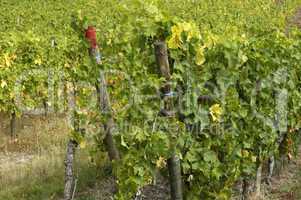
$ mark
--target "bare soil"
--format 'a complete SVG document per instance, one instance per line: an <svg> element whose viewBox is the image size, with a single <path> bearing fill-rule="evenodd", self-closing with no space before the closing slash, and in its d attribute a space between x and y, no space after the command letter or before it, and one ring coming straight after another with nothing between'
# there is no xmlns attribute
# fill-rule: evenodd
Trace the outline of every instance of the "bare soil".
<svg viewBox="0 0 301 200"><path fill-rule="evenodd" d="M301 148L300 146L297 157L295 158L291 161L285 166L284 167L279 174L274 175L271 185L268 191L269 191L267 195L267 199L272 200L300 200L301 198L300 194L301 192L301 183L300 185L301 177Z"/></svg>

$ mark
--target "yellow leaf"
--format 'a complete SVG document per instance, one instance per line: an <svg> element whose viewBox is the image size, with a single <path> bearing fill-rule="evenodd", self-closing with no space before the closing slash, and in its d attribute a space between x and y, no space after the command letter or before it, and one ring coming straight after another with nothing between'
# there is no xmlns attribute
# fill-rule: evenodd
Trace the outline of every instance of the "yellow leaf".
<svg viewBox="0 0 301 200"><path fill-rule="evenodd" d="M14 54L12 55L11 56L11 60L14 60L18 57L16 56L18 55Z"/></svg>
<svg viewBox="0 0 301 200"><path fill-rule="evenodd" d="M84 149L86 146L86 142L85 141L81 141L79 145L81 149Z"/></svg>
<svg viewBox="0 0 301 200"><path fill-rule="evenodd" d="M245 150L242 150L242 153L243 157L248 157L249 155L249 151Z"/></svg>
<svg viewBox="0 0 301 200"><path fill-rule="evenodd" d="M158 160L156 162L156 167L160 169L164 168L166 165L166 159L164 157L160 156Z"/></svg>
<svg viewBox="0 0 301 200"><path fill-rule="evenodd" d="M219 122L221 118L222 113L222 109L219 104L214 104L214 105L210 107L210 114L214 122Z"/></svg>
<svg viewBox="0 0 301 200"><path fill-rule="evenodd" d="M34 60L34 64L39 65L43 64L42 63L42 62L41 58L38 58Z"/></svg>
<svg viewBox="0 0 301 200"><path fill-rule="evenodd" d="M151 178L150 176L147 180L148 185L149 184L152 184L153 180L152 176Z"/></svg>
<svg viewBox="0 0 301 200"><path fill-rule="evenodd" d="M5 53L4 56L5 65L8 67L12 66L11 65L11 60L8 53Z"/></svg>
<svg viewBox="0 0 301 200"><path fill-rule="evenodd" d="M12 54L10 57L9 53L5 53L4 56L4 64L6 67L10 67L11 66L13 61L17 58L16 54Z"/></svg>
<svg viewBox="0 0 301 200"><path fill-rule="evenodd" d="M174 25L171 30L172 30L172 35L180 35L183 31L183 27L180 25Z"/></svg>
<svg viewBox="0 0 301 200"><path fill-rule="evenodd" d="M172 49L175 49L180 48L183 41L182 40L181 35L183 31L183 28L177 25L174 25L171 30L172 32L171 38L169 39L167 43L168 43L168 47Z"/></svg>
<svg viewBox="0 0 301 200"><path fill-rule="evenodd" d="M10 91L9 96L11 99L15 98L15 96L14 92L11 92Z"/></svg>
<svg viewBox="0 0 301 200"><path fill-rule="evenodd" d="M201 39L201 35L199 30L196 24L192 23L193 24L189 23L183 23L183 28L186 33L187 31L187 39L188 43L192 38L198 39Z"/></svg>
<svg viewBox="0 0 301 200"><path fill-rule="evenodd" d="M192 38L200 39L201 38L200 33L197 26L193 23L185 22L181 23L179 23L173 26L172 25L171 31L172 33L170 39L167 41L168 45L169 48L174 49L181 48L182 42L183 44L182 38L182 34L183 32L187 33L187 39L185 39L189 42Z"/></svg>
<svg viewBox="0 0 301 200"><path fill-rule="evenodd" d="M192 24L191 23L183 22L184 23L180 23L179 25L182 29L183 31L188 32L192 30Z"/></svg>
<svg viewBox="0 0 301 200"><path fill-rule="evenodd" d="M1 82L1 88L5 88L7 86L7 82L3 80Z"/></svg>
<svg viewBox="0 0 301 200"><path fill-rule="evenodd" d="M204 50L205 47L199 47L196 49L196 53L195 62L197 65L201 65L204 64L205 60L206 61L205 57Z"/></svg>
<svg viewBox="0 0 301 200"><path fill-rule="evenodd" d="M69 63L65 63L64 66L66 68L70 68L70 64Z"/></svg>
<svg viewBox="0 0 301 200"><path fill-rule="evenodd" d="M255 163L257 159L257 157L256 156L252 156L251 158L253 163Z"/></svg>

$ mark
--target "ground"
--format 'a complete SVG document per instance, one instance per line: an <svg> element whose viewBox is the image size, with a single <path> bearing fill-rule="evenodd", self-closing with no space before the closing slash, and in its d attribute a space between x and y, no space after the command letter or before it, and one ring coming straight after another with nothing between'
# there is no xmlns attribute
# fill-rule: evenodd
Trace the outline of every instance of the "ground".
<svg viewBox="0 0 301 200"><path fill-rule="evenodd" d="M298 154L298 156L294 158L295 159L286 164L280 174L277 174L273 177L271 187L269 189L266 197L270 200L300 200L301 198L301 156L300 158L301 153L301 149L300 147Z"/></svg>
<svg viewBox="0 0 301 200"><path fill-rule="evenodd" d="M61 197L64 180L64 163L65 149L69 130L65 118L61 116L50 116L46 118L42 116L23 116L22 119L18 119L17 128L18 136L18 140L11 140L8 133L9 121L5 115L0 116L0 170L0 199L15 200L36 200L53 199L57 200ZM78 176L78 191L82 190L86 191L88 187L93 187L98 178L103 180L104 175L101 170L97 171L97 166L89 162L88 152L78 150L77 157L76 168Z"/></svg>

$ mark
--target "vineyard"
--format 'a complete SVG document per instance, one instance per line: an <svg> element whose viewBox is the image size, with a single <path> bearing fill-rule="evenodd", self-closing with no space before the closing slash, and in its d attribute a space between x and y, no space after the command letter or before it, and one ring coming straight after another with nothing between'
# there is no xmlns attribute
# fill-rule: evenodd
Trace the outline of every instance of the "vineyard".
<svg viewBox="0 0 301 200"><path fill-rule="evenodd" d="M301 47L300 16L294 17L301 6L301 0L278 1L274 0L183 0L65 0L61 1L49 0L0 0L0 113L9 117L9 133L0 133L1 137L8 136L11 147L23 137L16 126L25 115L41 115L45 118L67 128L52 127L61 134L47 143L59 142L64 146L64 173L60 174L63 185L56 196L45 199L71 200L76 199L77 188L81 180L77 176L75 164L79 162L102 162L102 166L106 165L114 190L107 199L126 200L159 199L184 200L218 200L239 199L243 200L262 199L262 188L271 185L273 176L282 170L284 163L290 162L298 157L301 128ZM165 187L163 197L147 196L144 191ZM85 157L78 159L80 152L86 152ZM41 132L49 129L45 127L34 131ZM64 117L62 122L52 115Z"/></svg>

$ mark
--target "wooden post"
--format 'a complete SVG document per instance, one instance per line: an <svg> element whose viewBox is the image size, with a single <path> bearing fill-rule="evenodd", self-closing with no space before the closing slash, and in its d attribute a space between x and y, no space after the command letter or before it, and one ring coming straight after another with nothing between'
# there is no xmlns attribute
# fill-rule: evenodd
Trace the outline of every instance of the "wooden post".
<svg viewBox="0 0 301 200"><path fill-rule="evenodd" d="M110 99L107 91L107 87L104 73L101 69L99 72L99 77L95 86L96 87L97 95L98 106L100 111L100 113L105 114L107 118L105 123L104 125L105 137L103 141L111 161L120 159L119 152L116 146L112 132L114 124L114 121L111 115L112 114L111 112ZM90 46L89 53L91 58L97 65L101 65L101 57L97 43L96 32L96 31L95 27L91 26L89 26L85 31L85 37L90 44Z"/></svg>
<svg viewBox="0 0 301 200"><path fill-rule="evenodd" d="M10 126L11 130L10 131L12 141L14 138L15 140L17 136L16 131L16 113L14 110L11 114Z"/></svg>
<svg viewBox="0 0 301 200"><path fill-rule="evenodd" d="M75 176L74 175L74 167L75 153L77 145L78 145L76 141L72 139L69 139L69 141L67 145L67 149L65 161L65 179L64 196L64 200L72 200L72 198L74 191ZM73 98L72 102L71 109L73 109L73 127L74 131L79 131L79 120L76 111L76 94L77 96L76 87L74 83L73 85Z"/></svg>
<svg viewBox="0 0 301 200"><path fill-rule="evenodd" d="M260 159L261 158L257 158L257 169L256 176L255 191L255 197L258 199L260 199L261 193L261 188L262 172L262 163Z"/></svg>
<svg viewBox="0 0 301 200"><path fill-rule="evenodd" d="M101 69L99 72L99 77L97 81L95 86L97 93L97 100L100 113L104 114L109 118L105 119L107 120L104 125L105 135L103 142L106 148L109 155L109 157L111 161L120 159L119 153L115 143L113 134L112 132L114 124L114 121L111 115L111 110L109 94L108 94L106 81L105 78L104 73ZM89 53L91 58L97 65L101 65L101 58L98 46L97 44L96 31L95 27L91 26L89 26L85 31L85 37L90 44L90 46Z"/></svg>
<svg viewBox="0 0 301 200"><path fill-rule="evenodd" d="M106 82L104 74L101 70L100 73L98 83L96 86L98 101L99 108L101 113L106 115L109 117L108 118L104 125L105 137L103 141L104 143L110 159L111 161L120 159L119 152L116 146L112 132L114 124L114 121L111 115L111 109L109 95L108 95Z"/></svg>
<svg viewBox="0 0 301 200"><path fill-rule="evenodd" d="M245 177L243 178L242 187L242 191L241 200L249 200L250 198L251 188L251 184L247 177Z"/></svg>
<svg viewBox="0 0 301 200"><path fill-rule="evenodd" d="M268 161L268 169L267 184L270 185L271 185L271 180L274 173L275 159L275 157L273 156L271 156Z"/></svg>
<svg viewBox="0 0 301 200"><path fill-rule="evenodd" d="M71 139L70 139L67 145L67 150L65 162L65 181L64 196L64 200L71 200L72 198L73 191L74 185L74 166L75 152L77 144L76 142Z"/></svg>
<svg viewBox="0 0 301 200"><path fill-rule="evenodd" d="M172 151L173 151L171 156L167 161L169 174L169 178L171 194L171 200L183 200L182 182L181 171L180 159L177 156L175 152L175 148L176 147L172 146ZM171 93L171 85L167 82L170 80L171 76L170 68L168 58L168 53L166 43L163 41L158 41L154 43L155 50L155 54L157 65L159 66L161 74L166 80L166 82L162 89L164 96L169 96ZM171 99L169 98L164 97L164 110L168 113L173 113L173 103Z"/></svg>
<svg viewBox="0 0 301 200"><path fill-rule="evenodd" d="M63 96L64 94L63 101L63 108L64 106L63 112L66 113L69 111L68 100L68 82L65 78L63 81Z"/></svg>
<svg viewBox="0 0 301 200"><path fill-rule="evenodd" d="M167 161L169 174L170 187L171 191L171 199L174 200L183 200L182 184L181 169L180 160L176 155L174 151L172 155Z"/></svg>
<svg viewBox="0 0 301 200"><path fill-rule="evenodd" d="M47 117L48 115L48 106L47 101L44 97L43 102L44 112L44 116Z"/></svg>

